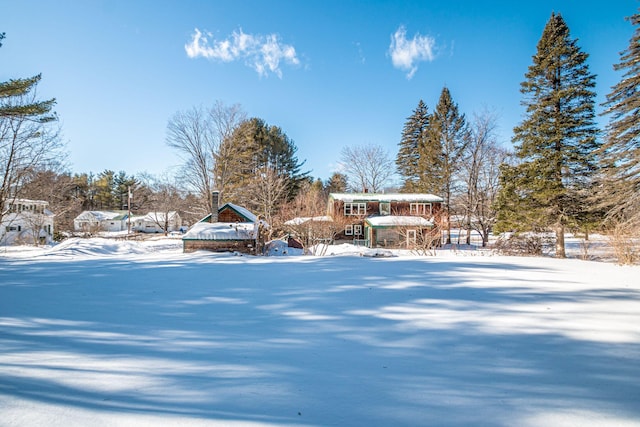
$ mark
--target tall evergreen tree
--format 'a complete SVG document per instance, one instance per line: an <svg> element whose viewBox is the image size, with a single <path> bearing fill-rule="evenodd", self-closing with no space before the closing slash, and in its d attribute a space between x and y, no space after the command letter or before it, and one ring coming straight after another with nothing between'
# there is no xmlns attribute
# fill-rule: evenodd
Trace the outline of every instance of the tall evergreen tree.
<svg viewBox="0 0 640 427"><path fill-rule="evenodd" d="M421 99L417 107L409 118L408 117L403 130L396 159L396 167L403 181L402 190L409 192L418 190L420 178L419 164L420 156L420 150L424 143L427 128L429 124L429 115L427 106Z"/></svg>
<svg viewBox="0 0 640 427"><path fill-rule="evenodd" d="M283 200L277 201L288 201L294 198L303 182L307 179L308 173L301 172L302 163L296 157L297 148L292 140L279 127L267 125L262 119L252 118L242 122L235 130L232 135L222 143L220 151L226 157L218 161L218 168L223 166L230 172L226 187L226 193L225 200L236 202L255 209L256 191L263 193L268 190L284 185L285 191L277 191L283 195ZM261 183L260 189L253 184Z"/></svg>
<svg viewBox="0 0 640 427"><path fill-rule="evenodd" d="M466 121L465 115L460 113L457 104L453 101L449 89L444 87L437 105L433 113L430 117L425 142L420 151L420 159L421 187L444 197L447 228L446 244L451 243L451 202L456 186L457 174L461 166L460 161L469 142L469 131Z"/></svg>
<svg viewBox="0 0 640 427"><path fill-rule="evenodd" d="M595 76L589 72L587 61L588 55L580 50L575 39L570 38L569 29L561 15L553 12L544 29L537 46L537 51L521 85L522 104L526 109L525 119L514 130L515 154L520 163L513 167L503 166L501 179L504 186L498 198L498 229L504 229L507 224L517 228L554 228L556 236L556 257L565 257L564 236L565 228L578 222L586 209L584 188L589 187L596 172L597 129L594 122Z"/></svg>
<svg viewBox="0 0 640 427"><path fill-rule="evenodd" d="M38 121L43 122L55 120L55 115L50 113L56 101L53 99L41 101L24 102L23 96L33 91L41 79L41 75L39 74L29 78L14 79L4 82L0 82L0 118L7 117L30 117L37 118ZM2 45L1 41L6 37L4 32L0 34L0 48Z"/></svg>
<svg viewBox="0 0 640 427"><path fill-rule="evenodd" d="M347 191L348 182L345 174L338 172L334 172L325 184L325 189L327 194L332 193L342 193Z"/></svg>
<svg viewBox="0 0 640 427"><path fill-rule="evenodd" d="M640 225L640 123L638 119L640 112L640 26L640 13L627 18L636 28L627 48L620 55L620 62L614 66L614 70L623 72L620 82L615 85L607 96L606 107L604 114L610 115L610 121L607 127L607 132L603 148L603 161L605 180L604 190L600 198L608 209L610 216L619 221L628 222L636 226Z"/></svg>

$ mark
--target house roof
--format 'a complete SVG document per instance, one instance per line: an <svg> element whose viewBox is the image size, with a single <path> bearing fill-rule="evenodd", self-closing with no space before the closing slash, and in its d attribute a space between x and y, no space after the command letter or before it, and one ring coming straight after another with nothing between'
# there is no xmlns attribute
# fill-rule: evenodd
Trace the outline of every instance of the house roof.
<svg viewBox="0 0 640 427"><path fill-rule="evenodd" d="M198 222L191 227L183 236L183 240L219 240L223 241L227 240L251 240L256 238L257 228L256 224L250 223L230 223L218 222L214 223L202 222Z"/></svg>
<svg viewBox="0 0 640 427"><path fill-rule="evenodd" d="M348 202L364 202L368 201L389 202L423 202L427 203L436 202L443 202L444 199L436 195L425 193L391 193L387 194L379 193L330 193L329 197L333 199Z"/></svg>
<svg viewBox="0 0 640 427"><path fill-rule="evenodd" d="M217 209L219 214L221 212L225 209L231 209L237 213L240 216L245 219L245 223L246 222L254 223L258 221L258 217L247 209L243 207L230 203L226 203ZM210 220L211 214L207 215L198 222L207 222Z"/></svg>
<svg viewBox="0 0 640 427"><path fill-rule="evenodd" d="M297 217L292 219L285 222L284 225L298 225L303 224L310 221L315 222L331 222L334 220L329 216L318 216L314 217Z"/></svg>
<svg viewBox="0 0 640 427"><path fill-rule="evenodd" d="M378 216L366 218L364 222L368 223L371 227L404 227L408 226L423 227L425 228L434 226L433 221L431 221L419 216L402 216L386 215L384 216Z"/></svg>
<svg viewBox="0 0 640 427"><path fill-rule="evenodd" d="M135 219L138 220L142 220L152 222L161 222L165 220L165 212L149 212L143 216L136 216ZM170 221L179 214L175 211L171 211L167 213Z"/></svg>
<svg viewBox="0 0 640 427"><path fill-rule="evenodd" d="M75 220L94 220L98 221L113 220L123 220L127 218L127 214L125 213L114 211L84 211L76 217Z"/></svg>
<svg viewBox="0 0 640 427"><path fill-rule="evenodd" d="M12 203L29 204L30 204L42 206L43 205L49 205L48 201L41 200L27 199L17 198L13 200L8 199L6 200Z"/></svg>

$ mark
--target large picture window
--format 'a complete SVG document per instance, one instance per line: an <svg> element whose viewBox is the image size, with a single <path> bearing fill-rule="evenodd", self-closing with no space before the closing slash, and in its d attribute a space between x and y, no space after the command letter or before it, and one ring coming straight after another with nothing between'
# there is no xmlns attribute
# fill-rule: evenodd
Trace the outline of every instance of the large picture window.
<svg viewBox="0 0 640 427"><path fill-rule="evenodd" d="M365 215L366 213L366 203L360 203L346 202L344 205L344 215L346 216Z"/></svg>
<svg viewBox="0 0 640 427"><path fill-rule="evenodd" d="M410 214L413 215L432 215L432 207L431 203L411 203L410 206Z"/></svg>

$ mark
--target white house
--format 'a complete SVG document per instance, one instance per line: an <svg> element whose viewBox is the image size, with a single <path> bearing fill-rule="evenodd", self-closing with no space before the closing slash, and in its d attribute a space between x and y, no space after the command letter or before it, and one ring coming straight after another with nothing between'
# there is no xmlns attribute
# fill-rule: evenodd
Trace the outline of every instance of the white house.
<svg viewBox="0 0 640 427"><path fill-rule="evenodd" d="M151 233L161 233L165 232L179 231L182 226L182 221L180 215L175 211L171 211L166 213L162 212L150 212L143 216L135 216L131 218L131 223L132 231Z"/></svg>
<svg viewBox="0 0 640 427"><path fill-rule="evenodd" d="M74 219L74 230L84 232L109 231L114 232L127 230L128 226L127 222L128 218L128 215L126 211L84 211Z"/></svg>
<svg viewBox="0 0 640 427"><path fill-rule="evenodd" d="M0 227L0 243L5 244L23 243L36 244L44 244L53 242L54 222L54 215L48 208L49 202L38 200L16 199L8 204L8 211L3 217Z"/></svg>

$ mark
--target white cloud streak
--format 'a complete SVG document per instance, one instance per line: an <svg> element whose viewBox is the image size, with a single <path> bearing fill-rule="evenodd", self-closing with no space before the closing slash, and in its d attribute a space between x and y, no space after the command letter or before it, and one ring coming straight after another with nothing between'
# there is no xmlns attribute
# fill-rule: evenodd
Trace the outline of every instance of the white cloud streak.
<svg viewBox="0 0 640 427"><path fill-rule="evenodd" d="M241 59L261 76L267 76L270 72L282 79L281 63L296 65L300 63L293 46L282 43L276 34L270 34L266 36L247 34L240 29L234 32L225 40L215 40L211 33L204 33L196 28L189 43L185 44L185 50L189 58L203 57L209 59L225 62L230 62Z"/></svg>
<svg viewBox="0 0 640 427"><path fill-rule="evenodd" d="M435 39L428 36L423 36L418 33L409 40L406 37L406 29L401 25L396 32L391 35L391 43L389 47L389 53L392 60L393 66L407 72L407 79L411 79L418 69L417 62L432 61L435 57L434 51L435 47Z"/></svg>

